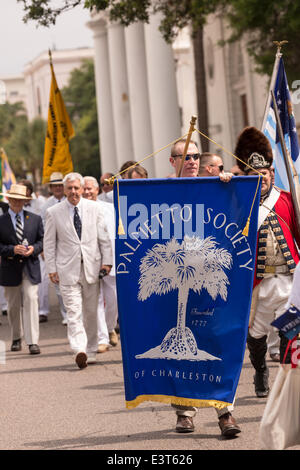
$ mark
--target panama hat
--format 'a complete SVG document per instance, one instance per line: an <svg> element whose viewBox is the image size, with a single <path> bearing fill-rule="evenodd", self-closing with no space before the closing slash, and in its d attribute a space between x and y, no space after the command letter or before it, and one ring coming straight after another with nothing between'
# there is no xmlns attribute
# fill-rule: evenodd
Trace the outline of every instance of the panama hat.
<svg viewBox="0 0 300 470"><path fill-rule="evenodd" d="M59 185L63 184L63 174L59 172L53 172L50 176L49 184L53 185Z"/></svg>
<svg viewBox="0 0 300 470"><path fill-rule="evenodd" d="M8 198L19 199L27 200L31 200L33 198L26 195L27 186L20 184L12 184L9 190L5 193L0 193L0 195L4 196Z"/></svg>

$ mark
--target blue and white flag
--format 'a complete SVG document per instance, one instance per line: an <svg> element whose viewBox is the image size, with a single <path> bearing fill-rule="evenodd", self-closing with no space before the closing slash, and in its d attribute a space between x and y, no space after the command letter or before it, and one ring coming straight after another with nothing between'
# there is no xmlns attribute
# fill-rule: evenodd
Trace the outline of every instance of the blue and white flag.
<svg viewBox="0 0 300 470"><path fill-rule="evenodd" d="M271 89L273 89L278 108L282 128L287 150L292 158L294 167L298 175L300 174L300 163L298 137L297 132L295 118L293 113L292 104L283 60L281 54L278 54L274 67ZM262 130L269 140L273 150L275 174L275 185L288 191L290 190L284 159L282 152L272 100L268 99L268 103Z"/></svg>
<svg viewBox="0 0 300 470"><path fill-rule="evenodd" d="M118 226L120 213L126 235L116 235L116 273L119 317L123 360L126 406L130 409L147 400L201 407L210 405L220 409L233 402L243 362L247 333L254 273L260 188L257 176L234 177L230 183L223 183L217 178L192 178L119 180L119 194L116 186L114 197ZM242 233L251 212L250 227L247 237Z"/></svg>

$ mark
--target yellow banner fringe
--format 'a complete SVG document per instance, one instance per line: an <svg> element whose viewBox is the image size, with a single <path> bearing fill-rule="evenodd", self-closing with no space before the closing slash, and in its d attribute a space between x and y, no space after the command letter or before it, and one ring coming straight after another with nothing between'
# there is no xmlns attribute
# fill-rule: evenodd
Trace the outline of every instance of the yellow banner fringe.
<svg viewBox="0 0 300 470"><path fill-rule="evenodd" d="M193 406L198 408L207 407L213 407L218 409L222 409L233 404L232 403L222 402L224 401L210 400L191 399L180 397L169 396L161 395L140 395L135 399L130 401L126 401L126 409L132 409L136 407L145 401L149 401L160 402L168 404L173 404L183 406Z"/></svg>

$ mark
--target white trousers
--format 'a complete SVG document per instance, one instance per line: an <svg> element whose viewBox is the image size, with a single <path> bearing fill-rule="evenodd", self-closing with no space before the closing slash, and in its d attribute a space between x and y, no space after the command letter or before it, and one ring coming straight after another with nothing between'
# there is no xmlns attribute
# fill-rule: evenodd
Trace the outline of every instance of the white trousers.
<svg viewBox="0 0 300 470"><path fill-rule="evenodd" d="M65 307L63 302L62 295L60 291L60 285L56 284L55 285L55 289L57 296L59 304L61 314L64 320L65 319L67 318L67 315Z"/></svg>
<svg viewBox="0 0 300 470"><path fill-rule="evenodd" d="M46 269L45 261L41 255L39 256L41 271L41 282L39 285L38 295L39 297L39 315L48 315L50 310L49 303L49 278ZM58 299L60 311L64 320L66 317L66 313L62 298L59 287L59 285L55 284L55 289Z"/></svg>
<svg viewBox="0 0 300 470"><path fill-rule="evenodd" d="M79 281L73 285L65 285L60 282L60 290L65 308L67 313L67 327L69 343L71 348L75 354L79 352L96 353L98 348L98 330L97 311L99 295L99 281L93 284L88 284L86 280L82 263Z"/></svg>
<svg viewBox="0 0 300 470"><path fill-rule="evenodd" d="M109 333L113 331L116 326L117 322L118 314L117 299L116 286L116 281L115 276L110 276L108 275L103 278L100 285L100 291L98 307L98 344L109 344Z"/></svg>
<svg viewBox="0 0 300 470"><path fill-rule="evenodd" d="M270 325L273 320L283 314L286 310L286 305L291 291L293 279L292 275L286 274L278 274L278 275L265 278L260 283L254 320L253 324L249 330L250 335L254 338L258 339L269 334L273 327Z"/></svg>
<svg viewBox="0 0 300 470"><path fill-rule="evenodd" d="M49 280L48 275L46 271L45 262L42 256L43 255L39 255L40 266L41 272L41 282L38 286L39 308L39 315L48 315L49 311L49 294L48 296L49 288Z"/></svg>
<svg viewBox="0 0 300 470"><path fill-rule="evenodd" d="M22 338L24 330L24 338L27 345L38 344L39 338L39 326L38 303L38 285L33 285L23 272L23 278L22 283L18 286L9 287L5 286L5 294L8 304L8 318L11 328L12 340L16 340Z"/></svg>
<svg viewBox="0 0 300 470"><path fill-rule="evenodd" d="M0 310L5 311L3 310L7 310L8 307L6 298L5 297L4 287L2 286L0 286Z"/></svg>

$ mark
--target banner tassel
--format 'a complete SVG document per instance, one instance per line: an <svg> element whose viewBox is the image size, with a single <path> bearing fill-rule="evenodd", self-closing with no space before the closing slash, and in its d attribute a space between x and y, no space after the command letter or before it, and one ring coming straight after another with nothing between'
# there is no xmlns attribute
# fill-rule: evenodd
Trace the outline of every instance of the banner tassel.
<svg viewBox="0 0 300 470"><path fill-rule="evenodd" d="M118 231L118 235L125 235L125 233L124 226L122 221L120 208L119 193L119 183L118 179L116 179L117 183L117 187L118 203L118 212L119 216ZM115 180L114 178L114 180L113 183Z"/></svg>
<svg viewBox="0 0 300 470"><path fill-rule="evenodd" d="M246 224L242 232L242 236L243 235L247 237L249 233L250 219L250 215L247 220Z"/></svg>

